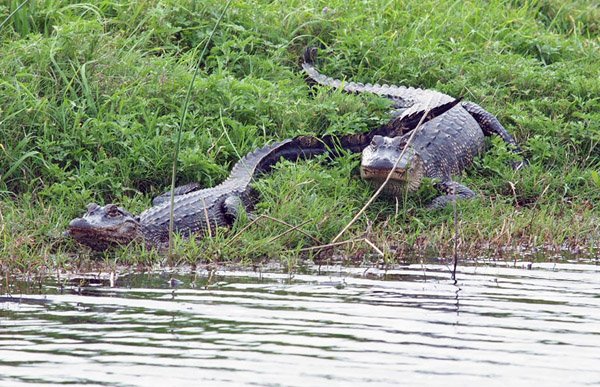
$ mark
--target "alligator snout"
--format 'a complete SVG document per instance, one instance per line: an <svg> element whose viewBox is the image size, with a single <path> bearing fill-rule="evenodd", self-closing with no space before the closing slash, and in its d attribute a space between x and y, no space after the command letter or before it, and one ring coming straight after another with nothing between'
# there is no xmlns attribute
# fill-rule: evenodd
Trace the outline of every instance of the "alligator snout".
<svg viewBox="0 0 600 387"><path fill-rule="evenodd" d="M388 172L396 166L396 164L395 160L390 160L389 158L381 157L370 161L372 162L368 163L370 164L364 165L363 164L362 168L371 170L376 171L384 171Z"/></svg>
<svg viewBox="0 0 600 387"><path fill-rule="evenodd" d="M69 224L69 229L76 228L84 228L89 227L89 222L83 218L76 218L72 220L71 220Z"/></svg>

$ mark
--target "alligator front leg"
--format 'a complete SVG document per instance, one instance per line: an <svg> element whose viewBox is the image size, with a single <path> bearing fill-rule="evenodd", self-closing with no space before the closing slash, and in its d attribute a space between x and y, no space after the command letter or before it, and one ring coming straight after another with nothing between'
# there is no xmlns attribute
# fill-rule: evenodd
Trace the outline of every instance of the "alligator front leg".
<svg viewBox="0 0 600 387"><path fill-rule="evenodd" d="M429 204L428 208L442 208L456 200L473 198L477 196L475 192L471 190L467 187L459 183L452 181L443 181L435 184L435 188L444 193L443 195L437 197Z"/></svg>
<svg viewBox="0 0 600 387"><path fill-rule="evenodd" d="M242 199L239 196L235 195L233 196L229 196L224 200L223 205L223 212L229 224L233 224L237 218L238 219L241 214L246 212L247 209Z"/></svg>
<svg viewBox="0 0 600 387"><path fill-rule="evenodd" d="M201 187L199 183L190 183L185 185L176 187L175 190L175 196L182 195L199 190ZM166 202L170 200L171 192L170 190L166 192L152 199L152 203L154 207L158 205Z"/></svg>

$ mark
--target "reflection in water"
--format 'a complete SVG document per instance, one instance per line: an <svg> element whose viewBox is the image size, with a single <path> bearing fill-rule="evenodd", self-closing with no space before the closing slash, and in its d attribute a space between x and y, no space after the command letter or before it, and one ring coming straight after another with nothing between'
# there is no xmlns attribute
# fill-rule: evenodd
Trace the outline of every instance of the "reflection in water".
<svg viewBox="0 0 600 387"><path fill-rule="evenodd" d="M65 383L107 385L148 385L161 380L169 385L230 384L304 386L315 385L415 385L480 383L484 385L532 385L595 385L600 383L600 267L591 265L536 264L533 270L485 266L459 267L458 284L454 285L446 266L416 265L388 271L328 267L323 275L297 275L222 271L208 281L206 275L134 275L118 278L114 288L105 287L96 281L85 281L65 290L47 283L42 289L45 294L0 297L0 384L39 383Z"/></svg>

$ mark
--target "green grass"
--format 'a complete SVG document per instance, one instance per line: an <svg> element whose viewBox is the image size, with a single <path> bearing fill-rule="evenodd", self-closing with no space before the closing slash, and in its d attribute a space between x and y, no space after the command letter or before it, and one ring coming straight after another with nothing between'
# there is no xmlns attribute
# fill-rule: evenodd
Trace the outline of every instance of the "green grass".
<svg viewBox="0 0 600 387"><path fill-rule="evenodd" d="M376 97L347 95L322 89L312 96L297 65L303 48L309 44L323 47L319 68L328 75L360 81L399 84L435 89L476 102L495 114L522 145L532 165L521 172L511 171L506 162L510 155L499 140L460 180L482 195L480 199L459 204L460 248L463 255L505 257L508 249L576 248L594 256L599 241L600 165L600 9L593 1L437 1L421 0L356 2L288 1L234 1L212 39L194 83L182 137L177 174L178 183L197 181L209 188L224 179L238 156L268 142L301 134L350 133L363 131L385 120L388 103ZM69 0L30 0L0 28L0 270L10 272L80 267L91 255L61 235L70 219L80 215L88 202L116 202L136 213L149 206L151 197L168 189L173 155L182 106L199 54L222 9L221 1L152 0L138 1L104 0L87 3ZM301 226L312 238L294 230L281 236L289 227L263 218L232 239L250 221L241 219L231 232L191 243L178 240L172 264L230 260L247 263L274 258L293 264L300 257L324 259L342 255L356 261L380 259L365 241L322 252L305 252L301 249L331 241L368 199L374 190L355 176L359 158L350 155L333 161L320 160L280 164L274 173L255 183L262 196L255 212ZM378 199L343 238L367 238L384 252L386 261L402 260L416 253L451 255L453 230L452 209L430 212L423 207L436 193L429 185L399 204ZM151 265L165 258L137 247L122 249L107 257L120 263ZM1 22L22 2L11 0L0 4Z"/></svg>

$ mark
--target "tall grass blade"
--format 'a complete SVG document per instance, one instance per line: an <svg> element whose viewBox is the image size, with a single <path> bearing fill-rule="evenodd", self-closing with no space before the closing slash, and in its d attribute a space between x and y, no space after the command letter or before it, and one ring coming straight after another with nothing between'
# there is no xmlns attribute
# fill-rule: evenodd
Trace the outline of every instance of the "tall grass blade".
<svg viewBox="0 0 600 387"><path fill-rule="evenodd" d="M3 27L19 10L29 2L29 0L25 0L25 1L16 7L14 11L9 14L1 24L0 22L0 29L1 31Z"/></svg>
<svg viewBox="0 0 600 387"><path fill-rule="evenodd" d="M35 151L29 151L23 155L11 165L9 169L3 174L0 173L0 184L3 180L4 181L6 182L11 175L20 167L22 163L28 159L28 158L33 157L39 154L39 152Z"/></svg>
<svg viewBox="0 0 600 387"><path fill-rule="evenodd" d="M177 162L179 154L182 130L185 123L186 116L193 86L199 70L200 65L203 59L212 38L231 3L233 0L228 0L222 11L205 43L204 47L199 57L194 70L193 76L188 87L187 93L185 98L178 130L173 159L172 169L171 184L170 209L169 236L169 245L168 252L170 257L172 255L173 247L173 238L172 238L174 227L174 209L175 189Z"/></svg>
<svg viewBox="0 0 600 387"><path fill-rule="evenodd" d="M458 262L458 219L456 197L456 187L454 187L453 192L453 201L452 199L453 211L454 232L453 241L453 262L452 279L457 286L457 281L456 274Z"/></svg>

